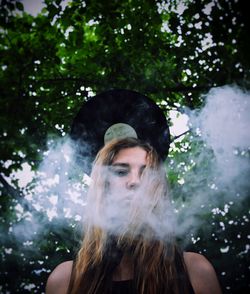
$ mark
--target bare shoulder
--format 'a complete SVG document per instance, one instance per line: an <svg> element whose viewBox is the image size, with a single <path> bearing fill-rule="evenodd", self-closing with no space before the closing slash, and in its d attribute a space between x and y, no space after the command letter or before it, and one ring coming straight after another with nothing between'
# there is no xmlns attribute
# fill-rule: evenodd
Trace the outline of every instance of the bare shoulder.
<svg viewBox="0 0 250 294"><path fill-rule="evenodd" d="M60 264L51 272L47 281L46 288L46 294L66 294L69 284L73 265L73 261L71 260L72 261L67 261Z"/></svg>
<svg viewBox="0 0 250 294"><path fill-rule="evenodd" d="M221 290L217 276L213 266L212 265L203 255L191 252L185 252L184 255L184 259L190 279L192 285L196 294L207 294L205 293L222 294Z"/></svg>

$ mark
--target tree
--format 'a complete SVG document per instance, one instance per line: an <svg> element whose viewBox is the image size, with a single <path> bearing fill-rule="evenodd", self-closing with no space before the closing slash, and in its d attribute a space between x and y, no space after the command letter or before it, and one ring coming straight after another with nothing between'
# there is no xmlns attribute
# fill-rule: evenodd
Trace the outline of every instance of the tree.
<svg viewBox="0 0 250 294"><path fill-rule="evenodd" d="M21 228L26 228L25 224L29 217L38 224L48 219L45 209L35 210L33 203L25 195L34 195L34 190L42 176L38 176L26 187L21 187L17 180L8 177L28 163L34 171L40 170L40 165L52 145L56 144L58 138L64 138L70 128L71 122L81 105L95 93L112 88L130 88L146 94L162 107L168 118L170 110L183 111L184 107L191 109L200 109L204 103L204 95L210 88L227 84L236 84L245 89L249 89L250 50L249 33L249 21L243 1L229 1L225 0L209 1L141 1L137 0L125 1L71 1L63 11L60 0L46 0L44 10L36 16L26 14L20 1L2 0L0 11L1 30L0 34L1 78L1 143L0 147L1 161L0 171L1 191L1 225L3 238L1 271L2 291L9 291L17 293L41 292L49 272L58 262L70 257L76 243L74 235L67 239L72 226L76 226L76 220L70 218L63 221L61 217L54 218L44 230L37 230L37 236L25 235ZM236 257L239 251L243 251L247 238L246 226L235 225L233 229L222 231L219 223L230 215L213 215L215 224L213 229L220 235L218 243L223 247L230 234L236 243L234 251L224 255L214 248L214 241L207 238L205 232L199 231L202 241L191 245L201 251L207 247L208 256L218 265L218 273L225 272L220 278L226 293L243 292L249 287L245 271L247 262L243 260L245 255ZM187 134L181 142L177 142L171 152L169 162L170 167L169 176L178 203L180 193L183 202L194 189L201 188L200 183L196 188L189 182L190 191L183 191L183 187L178 184L178 172L188 175L183 169L209 167L208 163L212 156L204 159L203 165L191 167L187 158L194 158L203 146ZM242 204L230 210L233 218L238 214L239 221L249 213ZM239 262L239 272L236 276L228 271L234 261ZM202 215L203 222L207 222L212 215L207 212ZM188 157L180 151L188 144ZM236 238L239 228L244 231L240 240ZM12 275L19 276L13 284ZM246 196L245 205L249 202Z"/></svg>

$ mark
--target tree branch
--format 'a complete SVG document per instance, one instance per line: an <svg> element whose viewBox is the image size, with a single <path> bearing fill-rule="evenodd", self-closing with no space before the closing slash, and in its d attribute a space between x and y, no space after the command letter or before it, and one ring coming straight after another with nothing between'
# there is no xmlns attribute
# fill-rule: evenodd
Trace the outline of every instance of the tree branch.
<svg viewBox="0 0 250 294"><path fill-rule="evenodd" d="M188 130L183 133L172 138L171 143L173 142L182 136L183 136L191 131L189 130Z"/></svg>
<svg viewBox="0 0 250 294"><path fill-rule="evenodd" d="M16 189L9 184L2 175L0 172L0 182L3 186L3 187L7 194L11 196L15 199L20 201L20 199L25 210L30 211L34 210L34 209L27 199L25 199L23 193L19 190Z"/></svg>
<svg viewBox="0 0 250 294"><path fill-rule="evenodd" d="M168 87L160 89L159 89L155 87L151 87L145 88L146 92L151 93L156 93L160 91L169 92L184 92L182 93L191 92L197 92L206 90L206 91L210 89L213 86L211 85L207 85L195 86L197 87L189 86L179 85L175 87ZM92 81L86 81L88 80L82 78L66 77L62 77L58 78L42 79L35 81L38 83L48 83L46 82L53 83L58 83L68 81L75 82L86 83L84 84L91 82L93 85L93 81L96 84L100 84L100 82L91 80Z"/></svg>
<svg viewBox="0 0 250 294"><path fill-rule="evenodd" d="M160 89L153 87L146 88L147 92L152 93L156 93L160 91L169 92L180 92L184 93L189 92L197 92L210 90L209 89L213 86L209 85L203 85L195 87L191 86L177 85L179 86L173 87L167 87Z"/></svg>
<svg viewBox="0 0 250 294"><path fill-rule="evenodd" d="M19 191L10 185L5 179L2 175L1 173L0 176L0 181L3 186L4 190L10 195L14 197L16 200L16 198L24 196L22 195L24 194L20 191Z"/></svg>
<svg viewBox="0 0 250 294"><path fill-rule="evenodd" d="M90 81L88 81L82 78L64 77L59 77L61 78L56 78L42 79L36 80L36 83L48 83L46 82L53 83L58 83L67 81L76 82L85 83L85 84L90 82ZM91 83L93 83L93 80L92 81L91 79ZM94 82L97 83L97 81Z"/></svg>

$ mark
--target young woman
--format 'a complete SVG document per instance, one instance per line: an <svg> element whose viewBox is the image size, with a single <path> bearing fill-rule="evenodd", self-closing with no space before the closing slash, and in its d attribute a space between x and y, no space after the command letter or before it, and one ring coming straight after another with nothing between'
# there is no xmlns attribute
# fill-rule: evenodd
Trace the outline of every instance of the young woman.
<svg viewBox="0 0 250 294"><path fill-rule="evenodd" d="M86 217L83 241L76 260L65 262L57 266L47 279L46 294L62 294L127 293L150 294L173 293L220 294L221 290L213 267L205 257L199 254L188 252L182 252L175 243L173 234L171 218L169 212L169 203L165 173L155 150L148 144L133 138L125 138L109 142L101 149L96 158L91 175L92 182L88 192L88 213ZM165 222L169 216L169 225Z"/></svg>

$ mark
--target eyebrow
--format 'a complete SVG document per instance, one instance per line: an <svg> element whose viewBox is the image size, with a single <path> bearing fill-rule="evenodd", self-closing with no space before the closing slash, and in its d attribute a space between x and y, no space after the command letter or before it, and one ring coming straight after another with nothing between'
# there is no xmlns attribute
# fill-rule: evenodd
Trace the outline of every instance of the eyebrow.
<svg viewBox="0 0 250 294"><path fill-rule="evenodd" d="M125 163L113 163L115 164L111 164L111 166L116 167L116 166L121 167L123 167L126 168L124 167L128 168L129 166L129 164Z"/></svg>
<svg viewBox="0 0 250 294"><path fill-rule="evenodd" d="M121 163L117 162L119 163L115 163L110 166L113 167L119 167L126 168L130 168L130 165L126 163ZM142 165L141 167L140 165L140 169L145 169L146 167L146 165Z"/></svg>

